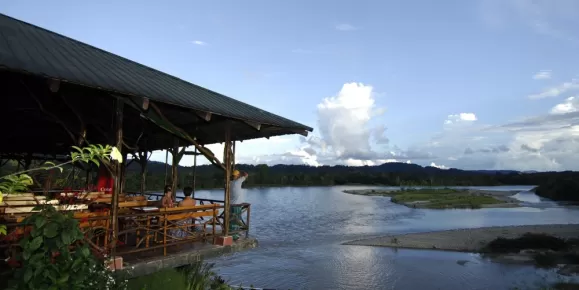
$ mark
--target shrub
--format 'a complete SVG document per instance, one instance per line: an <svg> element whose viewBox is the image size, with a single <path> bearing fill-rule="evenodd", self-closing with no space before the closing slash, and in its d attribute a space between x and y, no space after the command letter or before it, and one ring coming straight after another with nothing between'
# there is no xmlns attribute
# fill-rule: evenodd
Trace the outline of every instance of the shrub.
<svg viewBox="0 0 579 290"><path fill-rule="evenodd" d="M547 249L555 251L559 251L568 249L568 244L565 240L544 234L539 234L527 233L519 238L514 239L498 238L490 242L485 248L486 251L496 253L505 253L518 252L525 249Z"/></svg>
<svg viewBox="0 0 579 290"><path fill-rule="evenodd" d="M88 244L84 242L85 237L80 228L77 220L73 218L72 213L64 214L57 211L53 206L44 206L41 211L26 218L22 224L27 227L19 242L21 250L13 259L15 260L12 278L9 289L111 289L124 288L122 284L115 281L112 271L105 268L103 261L98 260L93 254Z"/></svg>
<svg viewBox="0 0 579 290"><path fill-rule="evenodd" d="M214 265L200 261L194 264L182 267L179 269L166 269L146 276L135 278L129 281L128 285L128 289L141 290L157 289L192 290L212 289L213 290L230 290L235 289L227 285L225 281L212 270Z"/></svg>

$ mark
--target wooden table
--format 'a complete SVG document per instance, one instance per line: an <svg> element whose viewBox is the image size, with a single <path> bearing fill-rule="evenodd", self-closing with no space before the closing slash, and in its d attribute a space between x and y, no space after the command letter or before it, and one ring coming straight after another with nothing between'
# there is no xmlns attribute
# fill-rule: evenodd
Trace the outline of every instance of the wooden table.
<svg viewBox="0 0 579 290"><path fill-rule="evenodd" d="M147 232L144 237L145 241L145 247L148 248L150 243L149 243L151 235L150 231L149 233L152 218L149 214L145 219L141 219L137 218L132 221L137 225L135 226L140 227L140 222L145 221L145 226L147 230ZM129 209L131 209L131 210L139 213L158 212L160 208L156 207L134 207ZM138 248L144 239L140 237L140 232L141 231L137 230L136 235L136 239L137 239L135 248Z"/></svg>

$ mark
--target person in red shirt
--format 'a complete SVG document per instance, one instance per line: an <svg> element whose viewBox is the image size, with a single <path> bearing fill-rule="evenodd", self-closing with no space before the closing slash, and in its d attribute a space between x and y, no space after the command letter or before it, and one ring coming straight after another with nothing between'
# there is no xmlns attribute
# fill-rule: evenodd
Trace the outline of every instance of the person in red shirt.
<svg viewBox="0 0 579 290"><path fill-rule="evenodd" d="M107 194L111 194L113 191L114 183L114 179L110 171L103 165L99 166L99 171L97 185L97 191L106 193Z"/></svg>

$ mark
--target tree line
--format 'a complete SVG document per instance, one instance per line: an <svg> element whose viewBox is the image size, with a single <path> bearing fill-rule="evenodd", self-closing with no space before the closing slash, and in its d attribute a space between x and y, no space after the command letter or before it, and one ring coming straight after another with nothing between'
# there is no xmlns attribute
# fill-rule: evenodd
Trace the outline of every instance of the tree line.
<svg viewBox="0 0 579 290"><path fill-rule="evenodd" d="M456 169L440 169L433 167L423 167L415 164L397 163L386 163L378 166L351 167L347 166L324 166L316 167L304 165L281 165L269 166L264 164L256 165L239 164L235 168L249 173L249 177L244 184L245 187L268 186L316 186L349 185L359 184L368 185L403 186L485 186L508 185L538 185L537 194L557 200L579 200L579 172L568 171L560 172L539 172L527 173L515 171L471 171ZM195 167L178 166L178 187L191 186L193 182L193 173L195 170L195 188L200 189L223 188L224 175L222 170L210 165L204 165ZM147 166L147 190L159 190L165 185L165 163L150 161ZM127 168L126 187L128 191L138 191L140 187L140 165L133 163ZM170 179L170 167L168 173Z"/></svg>
<svg viewBox="0 0 579 290"><path fill-rule="evenodd" d="M342 166L324 166L316 167L304 165L279 165L269 166L264 164L256 165L237 164L236 169L250 173L243 187L274 186L306 186L361 185L406 186L486 186L509 185L537 185L536 194L555 200L564 200L579 201L579 172L570 171L556 172L534 172L530 173L506 170L500 171L486 170L472 171L456 169L440 169L433 167L423 167L415 164L397 163L386 163L381 165L356 167ZM195 189L202 189L223 188L224 174L222 170L212 165L202 165L195 168L186 166L178 166L178 189L193 185L193 177L195 172ZM56 188L68 187L77 188L83 188L87 184L94 183L96 169L87 183L85 172L77 168L66 167L62 173L52 174L51 187ZM170 183L166 178L166 164L159 162L151 161L147 164L146 191L161 191L165 184ZM141 166L133 161L126 169L125 190L136 192L140 191L141 179ZM16 162L9 162L0 167L0 176L12 172L16 169ZM43 186L45 177L37 177L39 189ZM167 178L170 179L170 166L167 171Z"/></svg>

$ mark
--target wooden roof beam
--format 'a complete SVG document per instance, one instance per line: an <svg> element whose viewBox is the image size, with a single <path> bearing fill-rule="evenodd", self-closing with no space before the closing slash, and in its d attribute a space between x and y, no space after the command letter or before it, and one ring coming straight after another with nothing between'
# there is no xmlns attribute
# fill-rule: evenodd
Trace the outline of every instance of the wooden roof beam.
<svg viewBox="0 0 579 290"><path fill-rule="evenodd" d="M213 113L201 111L195 110L195 114L200 118L205 121L208 122L211 120L212 114Z"/></svg>
<svg viewBox="0 0 579 290"><path fill-rule="evenodd" d="M261 124L256 122L250 121L242 121L246 124L258 131L260 131L261 127Z"/></svg>

